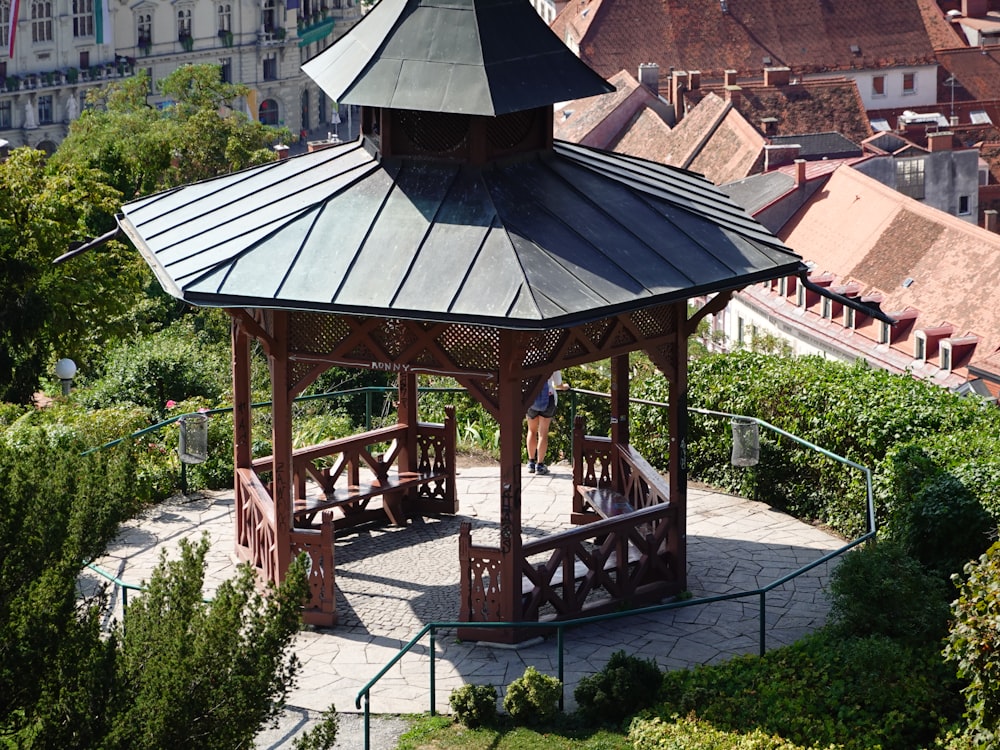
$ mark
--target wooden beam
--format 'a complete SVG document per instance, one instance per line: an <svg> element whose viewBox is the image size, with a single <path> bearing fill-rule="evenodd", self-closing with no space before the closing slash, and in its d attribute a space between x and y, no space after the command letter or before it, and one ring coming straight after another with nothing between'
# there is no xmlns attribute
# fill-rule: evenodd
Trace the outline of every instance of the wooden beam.
<svg viewBox="0 0 1000 750"><path fill-rule="evenodd" d="M732 290L728 291L720 292L694 313L687 321L684 332L685 337L689 337L695 334L700 321L710 314L716 314L725 308L731 299L733 294Z"/></svg>

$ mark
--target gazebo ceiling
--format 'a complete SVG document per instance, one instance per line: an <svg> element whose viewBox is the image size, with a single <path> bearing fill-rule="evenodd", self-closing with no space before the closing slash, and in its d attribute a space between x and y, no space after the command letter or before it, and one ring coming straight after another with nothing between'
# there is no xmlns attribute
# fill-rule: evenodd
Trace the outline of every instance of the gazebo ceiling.
<svg viewBox="0 0 1000 750"><path fill-rule="evenodd" d="M336 43L305 64L302 69L335 101L372 107L495 116L610 92L615 89L569 51L547 27L527 0L381 0Z"/></svg>
<svg viewBox="0 0 1000 750"><path fill-rule="evenodd" d="M343 314L468 323L518 329L566 327L624 312L731 289L805 270L802 260L706 180L696 174L621 155L564 143L522 159L476 167L464 164L410 159L378 159L360 140L154 195L125 205L121 225L171 294L195 305L295 309Z"/></svg>

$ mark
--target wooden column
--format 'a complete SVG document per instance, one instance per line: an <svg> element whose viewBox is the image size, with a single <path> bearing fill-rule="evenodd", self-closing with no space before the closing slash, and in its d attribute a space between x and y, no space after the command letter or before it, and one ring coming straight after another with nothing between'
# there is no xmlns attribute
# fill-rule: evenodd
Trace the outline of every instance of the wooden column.
<svg viewBox="0 0 1000 750"><path fill-rule="evenodd" d="M408 428L405 434L405 438L400 448L399 464L400 470L415 471L417 467L417 454L416 445L418 413L418 403L417 376L411 372L401 372L398 376L398 391L397 418L400 423L406 424Z"/></svg>
<svg viewBox="0 0 1000 750"><path fill-rule="evenodd" d="M611 358L611 400L610 404L611 418L611 436L612 444L626 446L630 444L629 415L630 376L628 355L619 355Z"/></svg>
<svg viewBox="0 0 1000 750"><path fill-rule="evenodd" d="M252 460L250 358L250 338L241 325L237 317L231 316L231 363L233 390L233 409L234 431L233 435L234 465L236 469L250 469ZM245 520L244 496L239 485L238 477L234 475L234 522L236 526L234 540L237 555L243 559L240 529Z"/></svg>
<svg viewBox="0 0 1000 750"><path fill-rule="evenodd" d="M276 557L275 564L279 579L283 580L291 559L291 546L290 537L293 506L292 423L288 350L288 312L280 310L271 311L273 346L268 358L271 379L272 401L272 433L273 467L272 496L274 505Z"/></svg>
<svg viewBox="0 0 1000 750"><path fill-rule="evenodd" d="M681 590L686 589L686 514L688 405L687 366L688 359L687 336L687 313L686 302L675 305L674 326L676 341L672 349L668 414L670 433L669 479L671 505L676 508L676 531L668 542L668 547L675 561L676 569L681 577Z"/></svg>
<svg viewBox="0 0 1000 750"><path fill-rule="evenodd" d="M518 363L514 363L513 331L500 331L500 378L498 395L500 440L500 488L501 620L507 622L519 621L521 617L521 563L522 559L521 516L522 426L524 415ZM500 630L482 631L488 639L511 643L528 635L524 632Z"/></svg>

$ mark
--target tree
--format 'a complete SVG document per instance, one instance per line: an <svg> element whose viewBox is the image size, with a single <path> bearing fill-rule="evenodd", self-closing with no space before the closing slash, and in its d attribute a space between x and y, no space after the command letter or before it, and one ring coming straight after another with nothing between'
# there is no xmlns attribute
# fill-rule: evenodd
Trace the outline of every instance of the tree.
<svg viewBox="0 0 1000 750"><path fill-rule="evenodd" d="M100 173L85 166L69 164L47 169L44 152L24 148L14 150L0 166L0 289L0 401L28 403L56 356L68 356L83 362L111 336L121 335L128 326L125 314L138 291L143 272L136 256L119 243L108 246L101 254L85 254L71 264L53 266L52 261L76 244L104 232L121 196L105 184Z"/></svg>
<svg viewBox="0 0 1000 750"><path fill-rule="evenodd" d="M274 160L276 156L270 145L288 136L287 131L261 125L236 108L238 101L249 96L249 87L222 82L219 65L185 65L159 82L160 92L172 102L161 109L154 109L146 103L150 83L144 73L97 90L90 97L91 106L72 124L69 134L53 157L54 162L84 164L102 170L127 201L145 194Z"/></svg>

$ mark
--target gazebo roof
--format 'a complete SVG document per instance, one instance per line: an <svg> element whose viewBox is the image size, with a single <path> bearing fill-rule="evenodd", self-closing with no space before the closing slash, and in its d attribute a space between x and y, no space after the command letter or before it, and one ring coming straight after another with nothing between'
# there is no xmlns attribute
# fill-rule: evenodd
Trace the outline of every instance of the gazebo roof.
<svg viewBox="0 0 1000 750"><path fill-rule="evenodd" d="M495 116L614 91L612 87L577 57L553 34L526 0L382 0L336 43L305 64L302 69L336 102L385 108Z"/></svg>
<svg viewBox="0 0 1000 750"><path fill-rule="evenodd" d="M797 256L704 178L689 172L622 155L559 142L552 149L521 159L475 167L460 163L379 158L360 140L172 190L124 205L121 224L171 295L200 306L280 308L410 319L475 323L506 328L544 329L574 325L620 313L734 288L806 270Z"/></svg>

